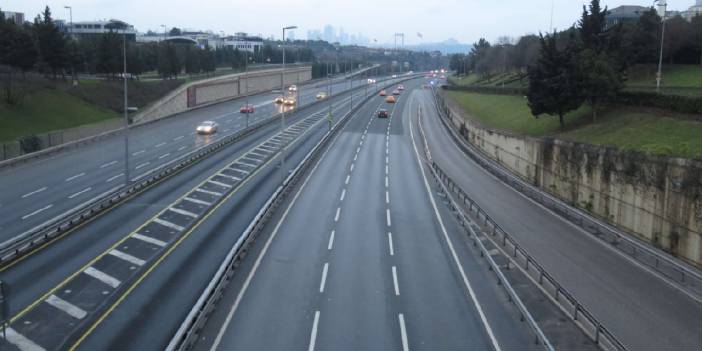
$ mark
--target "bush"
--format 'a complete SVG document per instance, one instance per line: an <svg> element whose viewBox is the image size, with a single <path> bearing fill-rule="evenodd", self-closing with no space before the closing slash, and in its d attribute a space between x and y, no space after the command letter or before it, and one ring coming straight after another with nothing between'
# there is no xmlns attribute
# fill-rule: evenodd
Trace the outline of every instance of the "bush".
<svg viewBox="0 0 702 351"><path fill-rule="evenodd" d="M20 139L20 146L22 150L25 154L32 153L41 150L41 144L40 140L37 136L33 135L29 136L27 136Z"/></svg>

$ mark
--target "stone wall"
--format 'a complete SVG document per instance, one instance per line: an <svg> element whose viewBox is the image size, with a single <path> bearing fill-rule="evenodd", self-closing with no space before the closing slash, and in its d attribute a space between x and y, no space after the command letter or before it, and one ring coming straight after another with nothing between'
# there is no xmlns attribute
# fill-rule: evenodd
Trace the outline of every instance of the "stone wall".
<svg viewBox="0 0 702 351"><path fill-rule="evenodd" d="M454 102L446 97L453 124L465 139L488 156L524 179L568 203L585 210L597 217L672 254L698 265L702 265L702 161L649 155L640 153L550 138L532 138L486 128L466 117L466 113Z"/></svg>
<svg viewBox="0 0 702 351"><path fill-rule="evenodd" d="M241 73L185 84L135 115L133 119L135 123L150 121L215 103L224 101L242 96L248 93L253 94L279 88L281 83L282 69L272 69L274 70L256 71L247 74ZM296 67L294 68L286 68L285 79L285 85L302 83L311 79L311 67Z"/></svg>

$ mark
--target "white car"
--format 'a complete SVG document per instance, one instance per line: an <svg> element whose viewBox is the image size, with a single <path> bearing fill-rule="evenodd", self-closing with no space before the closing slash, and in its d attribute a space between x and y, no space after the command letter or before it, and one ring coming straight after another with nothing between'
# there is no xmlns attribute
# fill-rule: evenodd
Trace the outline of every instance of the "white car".
<svg viewBox="0 0 702 351"><path fill-rule="evenodd" d="M197 134L213 134L217 132L218 126L216 122L210 121L205 121L198 125L196 129Z"/></svg>
<svg viewBox="0 0 702 351"><path fill-rule="evenodd" d="M292 85L287 89L291 92L295 92L299 90L298 89L296 85Z"/></svg>

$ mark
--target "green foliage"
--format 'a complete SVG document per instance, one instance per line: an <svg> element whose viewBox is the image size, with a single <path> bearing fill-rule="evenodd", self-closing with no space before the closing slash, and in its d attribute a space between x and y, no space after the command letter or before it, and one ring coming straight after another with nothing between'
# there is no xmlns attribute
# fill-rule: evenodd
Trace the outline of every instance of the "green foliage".
<svg viewBox="0 0 702 351"><path fill-rule="evenodd" d="M41 16L37 16L33 26L37 42L37 46L39 50L39 55L42 65L48 73L49 71L55 79L59 75L64 75L64 70L69 64L66 46L67 41L64 34L53 21L48 5Z"/></svg>
<svg viewBox="0 0 702 351"><path fill-rule="evenodd" d="M529 69L529 86L527 96L532 115L537 116L545 114L558 116L560 127L564 128L564 114L577 109L583 101L579 95L579 86L577 78L575 57L576 51L575 44L570 44L565 50L558 50L556 43L556 34L541 38L541 55L536 64Z"/></svg>

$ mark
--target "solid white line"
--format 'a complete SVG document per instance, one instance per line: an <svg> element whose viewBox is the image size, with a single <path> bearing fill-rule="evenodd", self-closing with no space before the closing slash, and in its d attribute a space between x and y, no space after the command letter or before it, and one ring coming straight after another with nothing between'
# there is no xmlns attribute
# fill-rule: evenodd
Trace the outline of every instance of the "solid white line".
<svg viewBox="0 0 702 351"><path fill-rule="evenodd" d="M121 281L91 266L84 270L84 273L96 279L97 279L113 288L117 288L121 283Z"/></svg>
<svg viewBox="0 0 702 351"><path fill-rule="evenodd" d="M335 230L332 230L330 236L328 246L328 250L332 250L333 246L334 236L335 238Z"/></svg>
<svg viewBox="0 0 702 351"><path fill-rule="evenodd" d="M185 228L174 223L164 220L160 218L157 217L152 220L154 222L170 228L179 231L183 231Z"/></svg>
<svg viewBox="0 0 702 351"><path fill-rule="evenodd" d="M105 181L107 182L110 182L120 177L124 176L124 173L121 173L117 175L109 178Z"/></svg>
<svg viewBox="0 0 702 351"><path fill-rule="evenodd" d="M392 234L391 232L388 232L389 250L391 256L395 255L394 254L394 247L393 243Z"/></svg>
<svg viewBox="0 0 702 351"><path fill-rule="evenodd" d="M118 161L113 161L108 163L107 163L100 166L100 168L105 168L118 163Z"/></svg>
<svg viewBox="0 0 702 351"><path fill-rule="evenodd" d="M405 324L404 316L401 313L398 315L401 332L401 336L402 344L403 351L409 351L408 340Z"/></svg>
<svg viewBox="0 0 702 351"><path fill-rule="evenodd" d="M130 236L136 239L149 243L162 247L168 246L167 245L167 243L163 241L156 239L152 237L147 236L137 233L135 233Z"/></svg>
<svg viewBox="0 0 702 351"><path fill-rule="evenodd" d="M87 188L82 190L78 192L68 196L69 199L72 199L82 194L91 190L93 189L90 187Z"/></svg>
<svg viewBox="0 0 702 351"><path fill-rule="evenodd" d="M341 208L339 207L338 206L335 216L334 221L337 222L338 222L340 215Z"/></svg>
<svg viewBox="0 0 702 351"><path fill-rule="evenodd" d="M183 198L183 200L184 200L195 203L208 206L212 205L212 203L205 201L188 197Z"/></svg>
<svg viewBox="0 0 702 351"><path fill-rule="evenodd" d="M390 202L389 196L389 192L387 191L385 192L386 204L389 204Z"/></svg>
<svg viewBox="0 0 702 351"><path fill-rule="evenodd" d="M218 196L222 196L223 194L219 192L216 192L203 189L197 188L196 187L195 191L211 195Z"/></svg>
<svg viewBox="0 0 702 351"><path fill-rule="evenodd" d="M323 269L322 276L320 284L319 292L322 293L324 292L328 270L328 263L325 263Z"/></svg>
<svg viewBox="0 0 702 351"><path fill-rule="evenodd" d="M485 314L465 273L463 267L450 239L439 212L422 164L421 161L415 140L413 130L413 125L410 120L410 135L412 139L412 144L415 154L417 163L422 175L424 184L434 211L434 213L440 225L445 240L464 283L468 291L472 301L480 317L482 323L490 339L495 351L501 351L500 346L489 324Z"/></svg>
<svg viewBox="0 0 702 351"><path fill-rule="evenodd" d="M227 188L232 188L232 186L231 185L220 182L219 182L212 180L208 180L208 182L213 184Z"/></svg>
<svg viewBox="0 0 702 351"><path fill-rule="evenodd" d="M87 315L86 311L76 306L65 300L64 300L53 294L44 301L47 303L61 310L71 316L77 319L83 319Z"/></svg>
<svg viewBox="0 0 702 351"><path fill-rule="evenodd" d="M28 193L21 196L22 198L26 198L30 196L46 190L48 189L47 187L43 187L41 188L36 190Z"/></svg>
<svg viewBox="0 0 702 351"><path fill-rule="evenodd" d="M190 217L194 218L198 218L198 215L195 213L188 211L172 207L170 207L169 210L173 212L177 213Z"/></svg>
<svg viewBox="0 0 702 351"><path fill-rule="evenodd" d="M167 157L170 156L170 153L165 153L167 154L164 154L158 157L158 159L162 159Z"/></svg>
<svg viewBox="0 0 702 351"><path fill-rule="evenodd" d="M136 156L145 152L145 150L140 150L142 151L139 151L132 153L132 156Z"/></svg>
<svg viewBox="0 0 702 351"><path fill-rule="evenodd" d="M395 295L398 296L400 295L397 274L396 266L392 266L393 283L395 292Z"/></svg>
<svg viewBox="0 0 702 351"><path fill-rule="evenodd" d="M320 311L316 311L313 323L313 325L310 338L310 343L308 349L308 351L314 351L315 347L317 334Z"/></svg>
<svg viewBox="0 0 702 351"><path fill-rule="evenodd" d="M22 351L45 351L45 349L35 343L31 340L27 338L10 327L5 328L6 337L8 342L14 345Z"/></svg>
<svg viewBox="0 0 702 351"><path fill-rule="evenodd" d="M160 143L154 146L157 148L165 145L167 145L165 144L167 143L164 142Z"/></svg>
<svg viewBox="0 0 702 351"><path fill-rule="evenodd" d="M76 175L75 175L65 179L66 182L68 182L80 177L84 176L85 174L86 173L81 173Z"/></svg>
<svg viewBox="0 0 702 351"><path fill-rule="evenodd" d="M54 205L50 204L48 205L35 211L21 217L22 219L23 220L35 215L43 211L52 207Z"/></svg>
<svg viewBox="0 0 702 351"><path fill-rule="evenodd" d="M143 265L147 262L143 260L123 252L115 249L114 249L109 252L110 256L111 255L119 258L123 260L139 266Z"/></svg>
<svg viewBox="0 0 702 351"><path fill-rule="evenodd" d="M387 226L391 226L391 221L390 210L388 209L386 209L386 218Z"/></svg>
<svg viewBox="0 0 702 351"><path fill-rule="evenodd" d="M346 193L346 189L344 189L343 188L342 193L340 197L340 201L343 201L345 197Z"/></svg>
<svg viewBox="0 0 702 351"><path fill-rule="evenodd" d="M350 179L350 175L347 175L345 182L345 184L348 184Z"/></svg>
<svg viewBox="0 0 702 351"><path fill-rule="evenodd" d="M143 163L139 165L138 165L134 168L137 170L146 166L150 164L150 162L146 162L144 163Z"/></svg>

